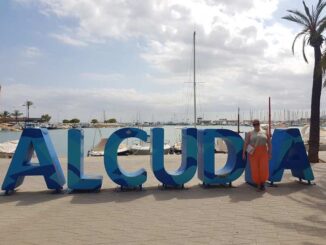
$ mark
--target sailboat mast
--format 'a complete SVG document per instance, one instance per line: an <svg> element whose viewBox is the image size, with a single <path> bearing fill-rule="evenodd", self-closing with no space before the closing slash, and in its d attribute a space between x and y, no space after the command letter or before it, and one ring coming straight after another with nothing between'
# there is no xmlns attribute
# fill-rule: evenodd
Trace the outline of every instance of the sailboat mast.
<svg viewBox="0 0 326 245"><path fill-rule="evenodd" d="M237 127L238 133L239 135L240 133L240 109L238 106L238 112L237 125L238 129Z"/></svg>
<svg viewBox="0 0 326 245"><path fill-rule="evenodd" d="M193 37L193 61L194 59L193 66L194 66L193 69L194 74L193 75L193 81L194 97L194 126L196 129L197 123L197 112L196 95L196 47L195 49L196 41L196 32L194 32Z"/></svg>

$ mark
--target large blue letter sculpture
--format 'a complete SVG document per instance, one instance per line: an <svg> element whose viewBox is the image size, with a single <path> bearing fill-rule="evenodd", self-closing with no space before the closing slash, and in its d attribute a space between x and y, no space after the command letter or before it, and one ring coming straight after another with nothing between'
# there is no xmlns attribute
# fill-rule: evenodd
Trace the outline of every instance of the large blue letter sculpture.
<svg viewBox="0 0 326 245"><path fill-rule="evenodd" d="M204 186L212 184L227 184L231 185L233 181L240 177L244 171L246 162L242 158L243 140L240 135L230 130L222 129L207 129L205 130L198 130L198 178L202 181ZM221 170L215 171L215 138L220 138L224 140L227 146L228 152L228 156L227 161L225 165Z"/></svg>
<svg viewBox="0 0 326 245"><path fill-rule="evenodd" d="M168 173L165 169L164 164L164 128L155 128L151 130L152 146L152 150L151 161L152 169L156 178L165 186L171 186L175 187L182 186L186 183L190 181L196 173L197 165L197 129L193 128L182 129L182 162L180 167L177 171Z"/></svg>
<svg viewBox="0 0 326 245"><path fill-rule="evenodd" d="M141 169L135 172L131 173L126 172L122 169L120 169L117 159L117 154L118 148L122 141L128 138L137 138L143 141L147 141L147 134L145 131L135 128L124 128L118 130L111 135L106 143L104 157L105 168L108 174L113 181L122 187L134 187L141 186L146 181L147 177L147 173L145 169Z"/></svg>
<svg viewBox="0 0 326 245"><path fill-rule="evenodd" d="M65 178L62 169L50 138L47 129L36 129L28 128L23 131L19 142L9 168L2 186L2 190L8 192L13 190L22 184L25 176L30 176L43 175L48 189L61 190L65 182ZM32 155L33 157L34 149L40 164L31 163Z"/></svg>
<svg viewBox="0 0 326 245"><path fill-rule="evenodd" d="M282 178L285 169L290 169L293 176L298 178L301 180L305 180L309 182L315 179L314 177L309 160L308 159L306 151L299 129L288 129L284 130L280 129L275 129L272 139L272 158L270 161L270 175L269 179L271 183L276 182L280 182Z"/></svg>
<svg viewBox="0 0 326 245"><path fill-rule="evenodd" d="M70 129L68 132L68 188L74 191L90 191L94 190L95 191L100 189L102 185L102 176L90 176L84 175L84 132L79 129Z"/></svg>

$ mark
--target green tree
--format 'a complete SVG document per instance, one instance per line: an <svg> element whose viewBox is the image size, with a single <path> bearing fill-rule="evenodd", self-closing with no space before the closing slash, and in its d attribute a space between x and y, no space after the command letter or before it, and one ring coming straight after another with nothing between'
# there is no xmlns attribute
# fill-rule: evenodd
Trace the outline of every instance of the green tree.
<svg viewBox="0 0 326 245"><path fill-rule="evenodd" d="M114 118L110 118L112 119L105 120L105 123L117 123L117 120Z"/></svg>
<svg viewBox="0 0 326 245"><path fill-rule="evenodd" d="M15 117L16 124L18 122L18 118L24 114L22 113L18 110L14 110L14 111L11 115Z"/></svg>
<svg viewBox="0 0 326 245"><path fill-rule="evenodd" d="M3 115L5 118L10 116L10 112L9 111L5 111L4 110Z"/></svg>
<svg viewBox="0 0 326 245"><path fill-rule="evenodd" d="M303 28L295 37L292 47L292 51L294 54L294 47L296 42L299 38L303 39L302 53L305 61L308 62L305 52L305 46L310 45L314 50L314 66L312 90L311 107L310 132L309 139L309 149L308 153L309 161L314 163L319 161L320 124L320 102L322 87L322 77L321 58L322 56L321 49L324 39L322 34L326 27L326 17L322 17L321 14L326 5L325 1L319 0L316 7L312 6L310 11L304 0L303 3L304 13L297 10L287 10L290 14L282 18L298 24Z"/></svg>
<svg viewBox="0 0 326 245"><path fill-rule="evenodd" d="M76 118L75 118L71 120L70 119L70 123L75 123L73 124L80 123L80 120Z"/></svg>
<svg viewBox="0 0 326 245"><path fill-rule="evenodd" d="M41 121L45 122L49 122L51 120L51 116L47 114L45 114L41 116Z"/></svg>
<svg viewBox="0 0 326 245"><path fill-rule="evenodd" d="M61 122L65 124L67 123L70 123L70 120L65 119Z"/></svg>
<svg viewBox="0 0 326 245"><path fill-rule="evenodd" d="M97 119L93 119L92 118L91 123L94 124L98 123L98 120Z"/></svg>
<svg viewBox="0 0 326 245"><path fill-rule="evenodd" d="M8 111L3 111L5 112L1 113L1 118L2 118L5 123L10 116L12 114Z"/></svg>

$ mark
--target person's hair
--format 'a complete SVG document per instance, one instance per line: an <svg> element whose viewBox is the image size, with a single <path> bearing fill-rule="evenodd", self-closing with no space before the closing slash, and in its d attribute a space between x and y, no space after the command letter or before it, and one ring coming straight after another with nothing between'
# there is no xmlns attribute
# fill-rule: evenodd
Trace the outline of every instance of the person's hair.
<svg viewBox="0 0 326 245"><path fill-rule="evenodd" d="M252 122L252 124L260 124L260 121L258 119L254 119Z"/></svg>

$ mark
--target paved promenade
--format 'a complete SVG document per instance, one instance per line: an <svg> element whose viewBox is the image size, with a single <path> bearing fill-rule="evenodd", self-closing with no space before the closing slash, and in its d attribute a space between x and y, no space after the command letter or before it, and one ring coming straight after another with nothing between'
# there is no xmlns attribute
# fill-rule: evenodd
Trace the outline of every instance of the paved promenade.
<svg viewBox="0 0 326 245"><path fill-rule="evenodd" d="M158 182L154 177L150 169L149 156L143 157L128 156L120 158L121 165L126 169L134 170L144 166L148 171L148 178L143 191L120 192L106 174L102 158L86 158L86 173L100 174L104 176L103 190L99 193L65 194L54 194L46 190L45 182L42 177L27 177L24 183L13 196L0 196L0 244L62 244L178 244L300 244L310 245L315 244L326 244L326 163L313 165L317 185L310 186L299 183L287 171L284 181L275 188L268 188L265 193L257 192L251 187L244 183L243 177L236 181L233 188L226 188L220 187L205 189L201 187L197 176L187 185L185 190L164 190L158 187ZM180 156L166 156L168 169L173 169L179 166ZM10 161L3 158L0 162L0 181L1 185ZM225 155L217 155L218 166L225 162ZM66 174L66 159L61 159L62 165Z"/></svg>

